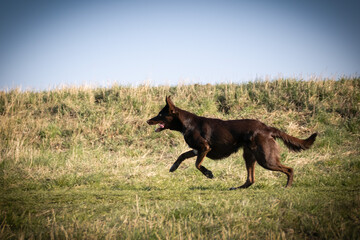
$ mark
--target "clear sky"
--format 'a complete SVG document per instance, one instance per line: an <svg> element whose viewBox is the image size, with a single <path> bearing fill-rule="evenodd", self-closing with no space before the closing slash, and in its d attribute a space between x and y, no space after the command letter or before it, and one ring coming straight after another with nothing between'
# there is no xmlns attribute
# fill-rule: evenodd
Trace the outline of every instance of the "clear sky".
<svg viewBox="0 0 360 240"><path fill-rule="evenodd" d="M64 85L69 86L75 85L108 86L115 83L123 85L134 85L146 83L157 85L169 84L238 82L281 77L293 77L306 79L312 76L325 77L358 76L360 72L360 1L340 0L265 1L249 0L240 1L214 0L148 1L82 1L0 0L0 89L5 90L20 86L22 90L41 90Z"/></svg>

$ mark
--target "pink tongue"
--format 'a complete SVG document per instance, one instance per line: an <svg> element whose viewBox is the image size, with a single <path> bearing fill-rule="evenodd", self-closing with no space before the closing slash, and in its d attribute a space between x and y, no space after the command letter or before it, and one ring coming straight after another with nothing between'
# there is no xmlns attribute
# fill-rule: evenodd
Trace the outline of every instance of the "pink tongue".
<svg viewBox="0 0 360 240"><path fill-rule="evenodd" d="M155 132L159 132L166 126L163 124L159 124L159 127L155 129Z"/></svg>

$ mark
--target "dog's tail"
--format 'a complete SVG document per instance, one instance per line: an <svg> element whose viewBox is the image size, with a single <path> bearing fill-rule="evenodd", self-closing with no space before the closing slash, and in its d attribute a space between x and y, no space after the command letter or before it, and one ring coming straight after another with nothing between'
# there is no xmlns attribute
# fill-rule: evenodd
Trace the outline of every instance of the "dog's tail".
<svg viewBox="0 0 360 240"><path fill-rule="evenodd" d="M300 139L289 135L284 132L280 131L280 130L275 128L271 128L271 136L275 138L280 138L289 149L293 151L298 152L302 150L305 150L310 148L316 139L317 135L317 133L313 133L309 138L305 139Z"/></svg>

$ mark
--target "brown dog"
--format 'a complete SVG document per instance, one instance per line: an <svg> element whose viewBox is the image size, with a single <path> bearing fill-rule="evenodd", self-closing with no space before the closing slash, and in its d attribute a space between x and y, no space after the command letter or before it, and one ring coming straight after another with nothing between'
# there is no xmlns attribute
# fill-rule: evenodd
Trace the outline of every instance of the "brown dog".
<svg viewBox="0 0 360 240"><path fill-rule="evenodd" d="M254 168L256 162L266 169L274 171L279 171L287 174L287 182L286 187L291 186L293 179L293 169L280 163L279 147L275 140L276 138L280 138L289 149L295 151L299 151L307 149L314 143L317 133L312 134L309 138L302 140L291 136L275 128L270 127L259 121L251 119L233 120L224 121L224 120L202 117L196 115L181 109L175 106L169 97L166 97L166 106L160 111L158 115L146 122L150 125L159 124L159 127L154 131L159 132L168 129L178 131L182 133L186 142L192 150L186 152L180 155L170 169L170 172L175 171L184 160L193 157L197 156L195 166L199 170L208 178L213 178L212 172L201 165L205 156L215 160L224 158L229 156L240 148L244 148L243 156L245 160L247 171L247 180L242 186L230 189L246 188L252 185L255 180Z"/></svg>

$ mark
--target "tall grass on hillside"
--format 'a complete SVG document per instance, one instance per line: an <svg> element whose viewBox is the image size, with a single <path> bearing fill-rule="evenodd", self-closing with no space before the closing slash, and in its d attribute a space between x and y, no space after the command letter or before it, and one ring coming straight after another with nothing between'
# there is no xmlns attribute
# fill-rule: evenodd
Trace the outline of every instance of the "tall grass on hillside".
<svg viewBox="0 0 360 240"><path fill-rule="evenodd" d="M189 85L151 87L147 86L131 87L114 86L110 88L66 88L40 92L13 90L0 93L0 179L1 183L0 204L0 239L22 238L31 239L67 238L172 239L247 238L251 239L332 238L355 239L360 237L360 161L359 157L360 141L360 78L345 78L337 80L328 79L307 81L292 79L250 82L245 84ZM169 131L154 134L154 128L146 124L146 120L155 115L165 103L165 95L172 95L173 102L179 107L203 116L227 119L254 118L281 129L295 136L304 138L315 132L319 132L319 136L312 149L299 153L290 153L283 146L282 161L295 169L294 187L286 190L282 188L286 180L283 175L256 167L256 182L251 188L240 191L229 192L227 188L243 184L247 175L240 152L222 161L205 160L203 164L214 172L215 180L208 180L196 171L193 160L186 160L176 172L170 174L168 170L179 154L188 149L181 134Z"/></svg>

